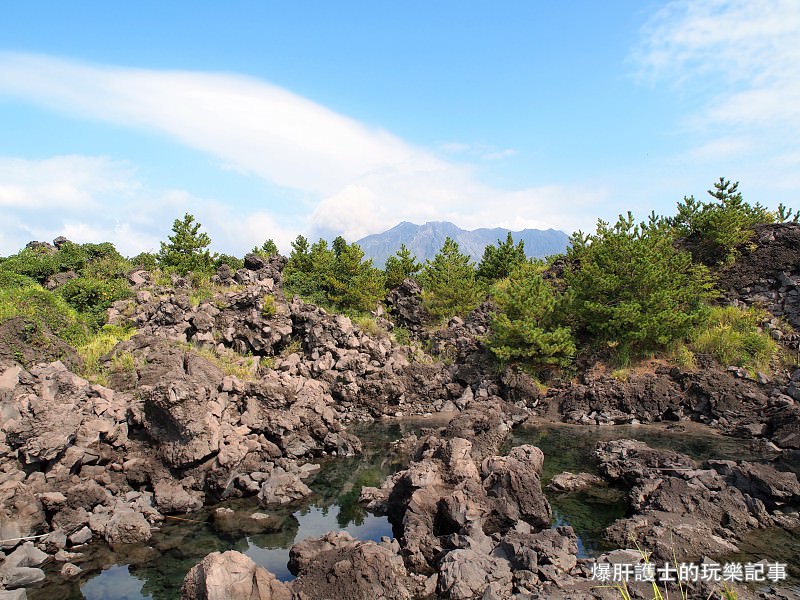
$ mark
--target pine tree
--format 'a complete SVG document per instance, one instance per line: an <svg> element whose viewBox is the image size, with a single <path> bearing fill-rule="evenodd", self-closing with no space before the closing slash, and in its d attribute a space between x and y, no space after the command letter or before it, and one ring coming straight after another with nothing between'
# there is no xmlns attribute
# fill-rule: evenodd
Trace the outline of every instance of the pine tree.
<svg viewBox="0 0 800 600"><path fill-rule="evenodd" d="M253 248L252 253L267 258L278 255L279 251L274 241L270 238L265 241L261 246L257 246Z"/></svg>
<svg viewBox="0 0 800 600"><path fill-rule="evenodd" d="M386 278L386 288L392 289L398 286L407 278L411 277L420 271L421 265L416 260L416 258L403 243L395 255L387 258L384 271Z"/></svg>
<svg viewBox="0 0 800 600"><path fill-rule="evenodd" d="M420 276L423 292L423 302L426 309L435 319L440 320L459 314L464 314L476 308L484 296L483 288L476 279L474 267L468 255L462 254L457 243L448 236L442 247L433 260L426 261Z"/></svg>
<svg viewBox="0 0 800 600"><path fill-rule="evenodd" d="M364 251L356 244L348 244L344 238L337 236L330 248L326 240L321 239L309 247L306 238L300 235L292 245L293 249L284 272L284 283L291 292L296 293L309 301L349 312L365 312L373 309L384 293L384 278L380 270L373 267L371 260L363 261Z"/></svg>
<svg viewBox="0 0 800 600"><path fill-rule="evenodd" d="M304 273L310 273L312 264L311 264L309 244L308 240L302 235L298 235L296 239L291 244L292 249L289 258L286 268L287 272L294 271Z"/></svg>
<svg viewBox="0 0 800 600"><path fill-rule="evenodd" d="M497 246L491 244L486 246L481 260L477 268L477 276L485 281L490 282L508 277L511 273L526 261L526 257L524 249L524 243L522 239L515 245L511 232L508 232L506 242L497 241Z"/></svg>
<svg viewBox="0 0 800 600"><path fill-rule="evenodd" d="M558 321L558 298L555 292L544 280L536 267L528 263L524 263L512 273L508 279L495 287L494 299L499 309L493 318L488 343L489 348L500 360L519 362L536 370L550 366L567 366L577 350L569 328Z"/></svg>
<svg viewBox="0 0 800 600"><path fill-rule="evenodd" d="M182 220L176 219L172 227L173 235L168 236L169 243L161 242L160 252L158 254L158 263L165 268L171 268L181 274L185 274L189 272L206 272L212 270L214 258L208 250L211 240L205 232L201 232L201 223L196 223L193 215L186 213Z"/></svg>

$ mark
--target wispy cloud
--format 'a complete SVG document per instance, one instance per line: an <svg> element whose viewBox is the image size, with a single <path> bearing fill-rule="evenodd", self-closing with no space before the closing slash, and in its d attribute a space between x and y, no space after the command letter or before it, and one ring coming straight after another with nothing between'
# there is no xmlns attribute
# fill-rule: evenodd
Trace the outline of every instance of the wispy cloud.
<svg viewBox="0 0 800 600"><path fill-rule="evenodd" d="M796 159L800 149L800 3L795 0L671 0L655 13L641 30L640 42L632 54L639 82L660 88L658 93L669 94L674 105L683 114L672 124L673 140L685 145L666 161L665 169L675 174L671 177L671 185L683 179L688 190L704 189L697 182L723 176L742 181L746 198L774 207L780 202L797 206L799 182Z"/></svg>
<svg viewBox="0 0 800 600"><path fill-rule="evenodd" d="M279 186L302 191L316 200L307 222L277 225L265 205L264 210L239 220L238 232L256 229L251 223L263 223L282 231L289 227L306 232L343 233L349 240L390 227L403 220L449 219L463 226L492 226L511 221L544 227L576 228L586 226L584 214L565 208L575 198L601 203L606 192L586 194L583 185L554 185L526 190L500 190L481 184L475 166L484 160L497 160L514 155L514 150L484 146L452 144L438 152L414 146L382 129L371 127L269 83L241 75L177 71L160 71L95 65L46 56L0 52L0 93L20 98L64 113L155 131L217 158L219 168L252 175ZM30 189L7 192L7 203L22 202L20 194L35 192ZM465 152L472 165L447 159L445 154ZM237 223L236 211L230 211L224 223ZM83 199L76 196L74 203L103 195L90 192ZM586 215L598 212L587 207Z"/></svg>
<svg viewBox="0 0 800 600"><path fill-rule="evenodd" d="M634 53L641 79L653 82L668 81L679 87L696 86L708 94L708 100L691 121L694 126L716 127L721 125L738 128L772 126L800 133L800 4L795 0L708 0L701 2L686 0L672 0L656 13L643 28L641 43Z"/></svg>

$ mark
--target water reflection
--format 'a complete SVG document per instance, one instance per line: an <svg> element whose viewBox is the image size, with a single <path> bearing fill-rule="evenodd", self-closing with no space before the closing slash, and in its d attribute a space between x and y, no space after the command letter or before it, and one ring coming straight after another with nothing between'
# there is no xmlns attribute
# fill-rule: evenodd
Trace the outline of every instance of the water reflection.
<svg viewBox="0 0 800 600"><path fill-rule="evenodd" d="M323 509L315 506L309 508L300 516L299 527L289 547L296 541L308 538L319 537L330 531L345 528L354 538L379 541L382 536L392 536L392 527L386 518L367 514L359 519L359 523L352 522L344 526L340 526L342 510L336 511ZM287 567L288 555L288 547L270 547L264 541L263 536L247 538L248 547L244 552L257 563L265 567L276 575L279 579L286 580L293 578Z"/></svg>
<svg viewBox="0 0 800 600"><path fill-rule="evenodd" d="M390 452L391 443L407 432L417 433L421 427L432 426L427 422L378 423L352 430L363 440L364 453L361 457L322 460L320 471L309 484L315 494L306 504L286 510L267 510L258 506L254 499L235 500L219 505L232 511L215 517L213 507L185 517L169 519L153 537L149 545L111 550L103 543L88 547L82 566L85 576L67 583L57 573L58 565L54 565L46 587L28 592L31 600L57 599L70 600L176 600L186 572L207 554L214 551L239 550L283 579L292 578L287 568L288 550L297 541L343 528L357 538L376 540L393 532L387 519L369 514L358 503L361 486L379 486L386 476L404 467L403 459ZM557 425L524 427L516 431L509 446L530 443L539 446L545 454L543 484L562 471L594 471L592 453L598 440L633 437L654 446L671 448L697 458L758 458L743 441L720 436L706 430L669 431L662 427L643 426L587 427ZM557 524L572 524L579 538L581 556L595 555L607 549L602 537L603 530L616 519L625 515L624 491L613 488L597 487L573 494L549 495Z"/></svg>
<svg viewBox="0 0 800 600"><path fill-rule="evenodd" d="M314 494L305 504L284 510L268 510L258 506L254 498L234 500L182 517L170 517L153 536L148 546L139 545L112 550L101 542L87 547L83 561L78 564L84 571L82 578L65 582L58 574L59 564L52 566L46 587L28 591L29 600L174 600L180 596L180 586L187 571L211 551L236 550L246 554L282 579L291 579L287 566L289 549L297 541L310 537L317 537L329 531L344 529L356 538L378 540L383 536L393 536L388 519L367 513L358 503L361 486L379 486L385 477L404 467L403 460L390 453L391 443L408 432L418 432L423 423L408 422L376 425L353 430L364 441L364 454L358 457L322 460L318 474L308 483ZM233 510L221 517L215 515L216 508L227 508ZM251 518L255 512L260 518Z"/></svg>
<svg viewBox="0 0 800 600"><path fill-rule="evenodd" d="M102 572L100 576L94 577L81 587L82 597L88 600L104 600L112 598L116 600L138 600L145 599L152 600L151 596L143 594L144 582L131 575L127 565L115 565Z"/></svg>

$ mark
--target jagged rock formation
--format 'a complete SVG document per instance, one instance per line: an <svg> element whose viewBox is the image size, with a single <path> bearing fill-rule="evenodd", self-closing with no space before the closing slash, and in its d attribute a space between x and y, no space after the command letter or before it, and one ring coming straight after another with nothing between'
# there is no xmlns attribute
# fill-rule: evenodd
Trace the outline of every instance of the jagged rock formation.
<svg viewBox="0 0 800 600"><path fill-rule="evenodd" d="M143 335L153 336L213 349L231 350L241 356L265 357L273 366L261 370L260 377L269 379L273 372L319 382L332 398L345 421L400 414L422 414L441 409L445 402L458 399L463 395L465 386L458 382L455 370L439 362L415 362L408 349L393 342L388 334L372 336L365 333L346 316L331 314L296 298L288 300L283 296L280 270L285 259L273 257L270 262L249 254L245 263L258 270L241 269L231 278L224 271L217 275L217 280L224 283L232 282L240 286L192 307L188 295L178 291L158 297L142 288L133 300L115 303L109 319L114 323L132 322ZM148 279L139 272L137 286L146 285ZM150 343L144 342L137 347L121 349L135 352ZM253 371L257 369L257 362L252 360ZM132 380L127 385L132 386L139 382Z"/></svg>
<svg viewBox="0 0 800 600"><path fill-rule="evenodd" d="M699 560L705 556L723 556L738 552L737 542L751 529L778 526L792 530L800 528L800 515L796 512L781 512L780 507L796 504L800 498L800 482L795 474L776 470L769 465L728 461L706 461L701 467L688 457L673 451L654 449L641 442L630 439L599 443L595 454L601 473L610 481L620 481L631 487L628 496L634 515L616 522L606 532L610 541L621 546L629 545L632 539L653 553L654 558L663 561L671 560L677 551L687 560Z"/></svg>
<svg viewBox="0 0 800 600"><path fill-rule="evenodd" d="M360 441L345 430L345 423L389 414L430 413L463 396L466 387L454 381L452 370L439 362L414 363L407 348L397 345L388 335L368 336L349 319L282 295L281 275L284 259L248 256L245 267L234 274L221 269L215 281L232 287L197 305L191 303L187 281L175 277L170 288L157 287L147 272L135 271L128 277L136 293L132 300L118 303L108 312L112 323L135 323L139 332L102 359L110 387L91 384L58 361L23 369L8 355L0 368L0 512L0 537L9 551L35 535L40 547L69 559L72 550L97 537L114 544L146 541L164 514L189 512L220 498L255 494L264 505L289 505L312 493L302 480L315 471L304 461L324 455L348 456L360 452ZM234 365L240 377L225 374Z"/></svg>

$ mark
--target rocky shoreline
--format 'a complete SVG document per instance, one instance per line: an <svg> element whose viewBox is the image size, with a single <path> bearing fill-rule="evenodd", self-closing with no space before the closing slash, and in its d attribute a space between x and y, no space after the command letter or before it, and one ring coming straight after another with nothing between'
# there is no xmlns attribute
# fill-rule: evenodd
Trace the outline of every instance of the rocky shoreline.
<svg viewBox="0 0 800 600"><path fill-rule="evenodd" d="M72 361L28 360L26 369L0 351L0 598L24 598L24 589L43 580L42 562L56 561L64 578L80 577L81 549L93 538L115 545L145 543L165 516L185 514L224 499L255 495L265 507L290 505L312 493L305 483L321 457L358 455L362 442L348 431L348 424L413 415L455 414L447 425L401 441L409 465L377 487L362 490L363 505L388 515L400 536L377 543L334 532L296 544L289 565L298 578L286 584L237 552L213 553L185 577L184 598L619 598L619 593L592 580L592 562L641 562L642 555L630 550L633 538L658 561L669 560L676 546L688 560L718 559L734 552L745 533L763 527L799 530L800 372L756 376L708 363L693 371L659 363L621 380L599 369L586 368L576 380L544 390L523 373L510 369L497 373L479 339L488 332L488 304L434 332L426 331L419 316L419 288L410 279L390 294L386 309L393 321L375 317L386 329L401 325L421 342L414 346L400 345L384 332L366 331L348 318L284 296L281 282L284 259L248 255L243 270L220 269L214 280L221 292L193 303L187 280L175 277L169 286L158 286L145 270L129 274L134 296L109 310L109 322L134 324L138 333L102 359L108 385L99 385L77 375ZM650 448L634 440L603 441L595 451L602 484L625 486L630 514L607 529L607 538L621 549L593 560L577 559L577 539L570 527L550 528L553 513L540 485L545 455L533 445L504 448L512 428L527 420L568 422L591 426L692 420L772 451L788 468L744 461L696 461L678 453ZM763 301L766 293L782 317L793 319L798 277L796 264L748 285L747 256L732 276L737 302ZM601 483L586 474L564 474L557 482L564 490ZM793 598L794 591L777 586L770 591L741 590L738 597ZM774 321L774 337L791 345L794 338ZM0 346L20 332L6 322ZM714 590L707 585L695 591L707 598Z"/></svg>

